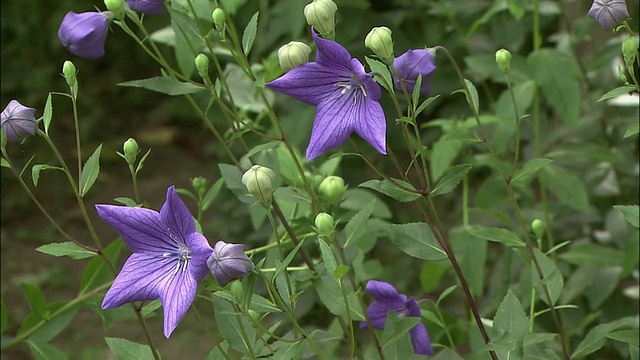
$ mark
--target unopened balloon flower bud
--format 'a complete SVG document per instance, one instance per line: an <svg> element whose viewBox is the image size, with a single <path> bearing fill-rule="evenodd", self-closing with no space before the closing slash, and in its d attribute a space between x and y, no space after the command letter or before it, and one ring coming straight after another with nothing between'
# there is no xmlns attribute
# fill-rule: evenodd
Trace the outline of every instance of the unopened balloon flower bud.
<svg viewBox="0 0 640 360"><path fill-rule="evenodd" d="M1 114L1 120L0 124L3 132L6 138L9 142L14 142L35 134L37 127L37 123L35 117L35 109L23 105L16 100L11 100Z"/></svg>
<svg viewBox="0 0 640 360"><path fill-rule="evenodd" d="M536 236L537 239L542 239L544 235L545 227L544 222L539 219L534 219L531 225L533 231Z"/></svg>
<svg viewBox="0 0 640 360"><path fill-rule="evenodd" d="M246 172L245 172L242 178L242 182L252 196L262 203L270 202L273 191L273 182L276 177L275 173L269 168L259 165L254 165Z"/></svg>
<svg viewBox="0 0 640 360"><path fill-rule="evenodd" d="M322 212L316 216L315 221L315 226L319 234L325 237L329 237L333 234L334 230L334 220L332 216L326 213Z"/></svg>
<svg viewBox="0 0 640 360"><path fill-rule="evenodd" d="M109 11L103 12L88 12L77 14L72 12L68 12L63 19L58 32L58 36L63 46L76 55L91 60L99 58L105 54L104 46L108 32L109 22L113 19L113 14Z"/></svg>
<svg viewBox="0 0 640 360"><path fill-rule="evenodd" d="M124 6L125 0L104 0L105 8L106 6L107 10L111 11L117 19L123 19L124 17Z"/></svg>
<svg viewBox="0 0 640 360"><path fill-rule="evenodd" d="M293 41L281 47L278 51L278 57L281 68L285 71L288 71L296 67L308 62L308 59L311 52L311 48L309 46L301 42Z"/></svg>
<svg viewBox="0 0 640 360"><path fill-rule="evenodd" d="M367 35L365 39L365 46L371 50L386 63L390 63L393 62L394 55L393 52L393 46L392 31L388 28L383 26L381 27L374 27Z"/></svg>
<svg viewBox="0 0 640 360"><path fill-rule="evenodd" d="M222 40L223 39L225 38L226 26L226 15L224 11L220 8L216 8L212 13L212 18L214 25L220 36Z"/></svg>
<svg viewBox="0 0 640 360"><path fill-rule="evenodd" d="M139 147L135 139L131 138L127 139L129 140L126 140L123 146L124 157L128 164L134 164L136 160L137 156L139 152Z"/></svg>
<svg viewBox="0 0 640 360"><path fill-rule="evenodd" d="M76 75L77 73L75 65L71 62L71 61L67 60L63 63L63 67L62 71L65 79L69 87L74 88L77 84L77 79Z"/></svg>
<svg viewBox="0 0 640 360"><path fill-rule="evenodd" d="M196 56L195 61L195 65L198 72L200 76L204 79L208 78L209 62L209 58L204 54L200 54Z"/></svg>
<svg viewBox="0 0 640 360"><path fill-rule="evenodd" d="M634 36L628 36L622 43L622 51L626 64L632 64L635 60L638 53L638 49L639 43L638 38Z"/></svg>
<svg viewBox="0 0 640 360"><path fill-rule="evenodd" d="M320 35L328 35L334 32L335 28L335 13L337 10L337 6L332 0L315 0L304 7L304 15L308 24L314 28Z"/></svg>
<svg viewBox="0 0 640 360"><path fill-rule="evenodd" d="M244 245L227 243L223 241L218 241L214 246L213 251L206 263L210 271L218 283L223 286L235 279L237 279L249 273L253 267L253 263L244 252Z"/></svg>
<svg viewBox="0 0 640 360"><path fill-rule="evenodd" d="M508 50L504 49L499 49L495 54L495 59L498 66L502 71L504 74L508 73L510 68L510 64L512 57L511 53Z"/></svg>
<svg viewBox="0 0 640 360"><path fill-rule="evenodd" d="M341 177L335 176L327 176L320 184L318 190L319 194L331 204L338 205L341 201L346 191L346 187L344 181Z"/></svg>

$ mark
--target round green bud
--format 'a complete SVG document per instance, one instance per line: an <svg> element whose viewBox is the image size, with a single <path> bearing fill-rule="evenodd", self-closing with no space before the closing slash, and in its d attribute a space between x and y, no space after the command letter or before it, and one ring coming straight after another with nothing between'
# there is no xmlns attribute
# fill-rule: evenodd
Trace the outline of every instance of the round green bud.
<svg viewBox="0 0 640 360"><path fill-rule="evenodd" d="M315 221L315 226L317 230L320 235L325 237L329 237L333 234L334 230L334 220L332 216L326 213L322 212L316 216Z"/></svg>
<svg viewBox="0 0 640 360"><path fill-rule="evenodd" d="M105 7L114 14L117 19L123 19L124 17L124 6L125 0L104 0Z"/></svg>
<svg viewBox="0 0 640 360"><path fill-rule="evenodd" d="M249 316L250 316L253 321L258 322L260 321L260 313L252 309L249 309L247 312Z"/></svg>
<svg viewBox="0 0 640 360"><path fill-rule="evenodd" d="M252 196L261 203L265 203L270 201L273 193L273 182L277 175L269 168L259 165L253 165L249 170L245 172L242 178L242 182Z"/></svg>
<svg viewBox="0 0 640 360"><path fill-rule="evenodd" d="M209 58L204 54L198 54L195 59L195 65L198 72L203 79L204 79L208 78L209 62Z"/></svg>
<svg viewBox="0 0 640 360"><path fill-rule="evenodd" d="M315 30L322 35L328 35L334 32L335 28L335 13L337 10L337 6L332 0L315 0L304 7L304 15L309 25L314 27Z"/></svg>
<svg viewBox="0 0 640 360"><path fill-rule="evenodd" d="M308 62L308 59L311 52L311 48L304 43L300 42L293 41L281 47L278 51L278 57L281 68L285 71L288 71L296 67Z"/></svg>
<svg viewBox="0 0 640 360"><path fill-rule="evenodd" d="M638 38L634 36L630 36L622 42L622 52L626 62L631 64L635 59L638 53L638 49L639 43Z"/></svg>
<svg viewBox="0 0 640 360"><path fill-rule="evenodd" d="M393 50L393 46L392 31L388 28L383 26L381 27L374 27L367 35L365 39L365 46L371 50L386 63L393 62L394 57Z"/></svg>
<svg viewBox="0 0 640 360"><path fill-rule="evenodd" d="M508 73L510 68L510 64L512 57L511 53L508 50L504 49L499 49L495 54L496 63L503 73Z"/></svg>
<svg viewBox="0 0 640 360"><path fill-rule="evenodd" d="M131 138L127 139L129 140L126 140L123 146L123 150L126 162L130 164L134 164L136 160L137 156L139 152L139 147L135 139Z"/></svg>
<svg viewBox="0 0 640 360"><path fill-rule="evenodd" d="M545 227L544 223L543 221L539 219L534 219L531 225L533 231L537 238L538 239L542 239L544 235Z"/></svg>
<svg viewBox="0 0 640 360"><path fill-rule="evenodd" d="M240 280L235 280L231 282L230 287L230 291L231 293L234 297L237 302L242 303L244 298L243 287L243 286Z"/></svg>
<svg viewBox="0 0 640 360"><path fill-rule="evenodd" d="M341 177L335 176L328 176L321 182L318 188L319 194L331 204L334 205L338 205L341 201L346 191L346 187L344 181Z"/></svg>
<svg viewBox="0 0 640 360"><path fill-rule="evenodd" d="M63 67L62 71L65 79L69 87L73 87L76 86L77 82L76 73L77 73L75 65L71 62L71 61L67 60L63 63Z"/></svg>
<svg viewBox="0 0 640 360"><path fill-rule="evenodd" d="M207 180L203 177L196 177L192 179L192 186L196 191L198 193L199 197L203 197L206 191Z"/></svg>
<svg viewBox="0 0 640 360"><path fill-rule="evenodd" d="M226 19L226 15L224 11L220 8L216 8L212 13L212 18L214 25L216 29L219 33L224 33L225 31Z"/></svg>

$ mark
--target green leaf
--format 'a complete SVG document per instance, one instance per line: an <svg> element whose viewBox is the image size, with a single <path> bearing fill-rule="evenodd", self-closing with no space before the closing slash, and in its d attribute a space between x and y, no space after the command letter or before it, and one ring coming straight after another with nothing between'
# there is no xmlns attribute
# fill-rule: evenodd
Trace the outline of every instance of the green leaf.
<svg viewBox="0 0 640 360"><path fill-rule="evenodd" d="M294 187L289 186L285 187L280 187L275 190L273 196L279 201L302 204L308 204L312 203L312 201L308 194L304 190Z"/></svg>
<svg viewBox="0 0 640 360"><path fill-rule="evenodd" d="M43 317L32 312L23 322L18 331L18 335L24 334L25 332L29 331L35 326L39 324L42 320L46 320L44 324L32 333L30 334L29 339L30 340L38 342L47 342L51 340L61 333L70 323L73 319L78 310L78 306L72 306L61 312L56 317L50 317L49 315L57 312L69 303L64 301L56 302L45 306L43 312L47 316L43 319Z"/></svg>
<svg viewBox="0 0 640 360"><path fill-rule="evenodd" d="M514 175L511 182L521 181L519 182L526 182L538 171L543 168L550 164L554 160L543 158L536 158L528 161L523 165L522 169L518 170Z"/></svg>
<svg viewBox="0 0 640 360"><path fill-rule="evenodd" d="M151 349L148 345L144 345L133 342L125 339L115 338L106 337L105 340L109 347L113 352L118 360L145 360L154 359L153 354Z"/></svg>
<svg viewBox="0 0 640 360"><path fill-rule="evenodd" d="M251 49L255 39L257 31L257 26L258 22L259 12L256 12L252 17L246 27L243 33L242 40L242 45L245 55L248 55Z"/></svg>
<svg viewBox="0 0 640 360"><path fill-rule="evenodd" d="M623 136L623 138L627 138L637 134L640 132L640 123L636 122L636 123L631 124L625 132L625 133Z"/></svg>
<svg viewBox="0 0 640 360"><path fill-rule="evenodd" d="M529 325L529 321L522 305L518 299L510 289L509 290L497 309L493 324L493 329L495 333L494 337L498 337L506 333L518 341L523 338L527 332Z"/></svg>
<svg viewBox="0 0 640 360"><path fill-rule="evenodd" d="M96 253L85 249L72 242L65 242L63 243L54 243L43 245L37 248L36 247L36 251L46 254L59 257L62 256L67 256L71 258L76 260L81 259L88 258L96 255Z"/></svg>
<svg viewBox="0 0 640 360"><path fill-rule="evenodd" d="M258 145L254 147L250 150L247 153L244 157L249 158L261 152L266 150L271 149L277 146L282 142L278 141L272 141L262 144Z"/></svg>
<svg viewBox="0 0 640 360"><path fill-rule="evenodd" d="M339 265L333 272L333 277L338 280L342 279L345 275L347 275L350 270L350 267L347 265Z"/></svg>
<svg viewBox="0 0 640 360"><path fill-rule="evenodd" d="M371 71L377 75L373 78L377 82L389 92L393 92L393 82L389 71L387 66L383 63L374 59L368 57L364 57ZM384 80L378 79L380 74Z"/></svg>
<svg viewBox="0 0 640 360"><path fill-rule="evenodd" d="M446 258L446 254L440 246L434 234L426 223L408 223L404 224L387 224L380 227L388 233L390 238L394 244L407 254L413 257L424 260L438 260Z"/></svg>
<svg viewBox="0 0 640 360"><path fill-rule="evenodd" d="M81 177L82 181L81 196L84 197L87 192L88 192L95 182L97 178L100 171L100 166L99 162L102 145L101 143L94 152L88 159L83 167Z"/></svg>
<svg viewBox="0 0 640 360"><path fill-rule="evenodd" d="M559 166L550 165L543 168L541 174L549 190L555 194L562 202L568 206L580 211L585 212L588 210L588 196L586 188L580 178L573 173Z"/></svg>
<svg viewBox="0 0 640 360"><path fill-rule="evenodd" d="M430 105L437 99L441 96L439 95L435 95L437 96L430 97L423 101L418 107L415 111L415 116L417 116L421 113Z"/></svg>
<svg viewBox="0 0 640 360"><path fill-rule="evenodd" d="M21 287L28 302L30 310L34 313L44 317L45 314L45 297L41 290L37 286L26 283L22 283Z"/></svg>
<svg viewBox="0 0 640 360"><path fill-rule="evenodd" d="M606 100L622 95L628 94L636 90L636 86L627 85L623 85L613 89L609 91L603 95L597 100L598 102Z"/></svg>
<svg viewBox="0 0 640 360"><path fill-rule="evenodd" d="M412 93L412 102L414 113L416 110L420 97L420 93L422 82L423 81L422 74L420 74L416 80Z"/></svg>
<svg viewBox="0 0 640 360"><path fill-rule="evenodd" d="M31 352L34 356L36 360L64 360L68 359L67 355L64 352L53 345L45 341L40 341L28 339L27 344Z"/></svg>
<svg viewBox="0 0 640 360"><path fill-rule="evenodd" d="M221 178L215 182L207 192L203 198L202 201L202 210L205 211L208 209L215 199L219 193L225 181Z"/></svg>
<svg viewBox="0 0 640 360"><path fill-rule="evenodd" d="M468 89L463 88L455 91L452 93L456 93L460 92L464 93L466 99L473 112L477 114L479 113L479 102L478 93L476 88L472 82L466 79L464 79L466 85Z"/></svg>
<svg viewBox="0 0 640 360"><path fill-rule="evenodd" d="M320 278L313 278L312 283L321 301L330 312L335 315L342 316L346 319L346 311L345 302L341 288L338 282L334 279L332 275L327 275ZM364 318L357 296L350 286L344 288L349 302L351 317L353 321L362 321Z"/></svg>
<svg viewBox="0 0 640 360"><path fill-rule="evenodd" d="M558 257L563 260L571 264L579 266L587 266L599 268L618 266L622 266L624 259L624 252L620 250L605 246L593 243L581 243L574 246L569 250Z"/></svg>
<svg viewBox="0 0 640 360"><path fill-rule="evenodd" d="M39 180L40 172L43 170L57 170L64 171L64 169L60 167L48 165L49 164L34 164L32 168L32 180L35 186L37 187Z"/></svg>
<svg viewBox="0 0 640 360"><path fill-rule="evenodd" d="M538 249L534 247L534 254L540 266L543 275L543 279L541 279L533 263L531 263L531 279L537 290L538 295L541 300L548 304L548 300L543 286L546 285L548 288L551 296L551 300L555 305L564 287L564 280L562 274L556 265L554 261L550 259Z"/></svg>
<svg viewBox="0 0 640 360"><path fill-rule="evenodd" d="M438 298L436 305L439 305L442 300L443 300L455 290L457 289L458 285L452 285L443 291Z"/></svg>
<svg viewBox="0 0 640 360"><path fill-rule="evenodd" d="M430 196L435 196L445 194L451 192L458 184L463 178L470 170L473 166L470 164L460 164L462 165L457 165L450 168L446 171L441 179L433 189L430 193Z"/></svg>
<svg viewBox="0 0 640 360"><path fill-rule="evenodd" d="M252 294L249 307L250 309L260 313L266 313L283 312L269 300L261 296L256 294ZM241 305L230 292L222 291L216 291L212 295L219 297L232 303L235 303Z"/></svg>
<svg viewBox="0 0 640 360"><path fill-rule="evenodd" d="M579 78L578 77L579 71L573 60L558 50L550 49L542 49L532 53L527 60L529 66L533 71L535 79L541 89L547 100L552 106L561 119L567 124L572 125L577 123L579 115L581 95Z"/></svg>
<svg viewBox="0 0 640 360"><path fill-rule="evenodd" d="M442 137L434 143L430 156L430 160L431 174L434 180L434 181L440 179L444 174L448 170L462 148L464 144L464 140L453 139L449 139Z"/></svg>
<svg viewBox="0 0 640 360"><path fill-rule="evenodd" d="M514 233L508 229L498 228L476 228L468 231L473 236L486 240L495 242L499 242L507 246L512 247L522 247L526 244Z"/></svg>
<svg viewBox="0 0 640 360"><path fill-rule="evenodd" d="M574 352L571 356L571 359L577 359L582 358L598 350L603 347L609 334L614 331L622 327L632 327L637 326L636 324L637 320L632 317L627 317L612 322L598 325L590 330L579 344Z"/></svg>
<svg viewBox="0 0 640 360"><path fill-rule="evenodd" d="M238 199L244 203L248 204L252 204L256 202L254 198L248 194L246 187L242 183L242 172L235 166L227 164L218 164L219 169L222 177L226 185L234 194Z"/></svg>
<svg viewBox="0 0 640 360"><path fill-rule="evenodd" d="M507 4L509 11L514 18L519 21L524 15L526 11L526 9L529 3L528 0L507 0Z"/></svg>
<svg viewBox="0 0 640 360"><path fill-rule="evenodd" d="M6 159L4 157L0 157L0 165L3 167L10 168L10 166Z"/></svg>
<svg viewBox="0 0 640 360"><path fill-rule="evenodd" d="M51 93L49 93L45 103L43 114L43 121L45 132L48 136L48 131L52 118L53 113L52 104L52 98Z"/></svg>
<svg viewBox="0 0 640 360"><path fill-rule="evenodd" d="M242 353L247 355L251 353L247 346L253 346L255 339L255 332L254 328L245 317L238 314L236 312L230 303L216 296L212 296L216 320L219 332L232 348Z"/></svg>
<svg viewBox="0 0 640 360"><path fill-rule="evenodd" d="M421 195L414 192L411 192L400 188L396 185L387 179L381 180L369 180L358 185L358 187L362 187L371 189L377 191L390 197L398 201L403 202L408 202L413 201L421 197ZM408 189L415 191L415 188L410 183L397 179L393 179L393 181Z"/></svg>
<svg viewBox="0 0 640 360"><path fill-rule="evenodd" d="M640 226L640 214L638 205L614 205L613 207L620 212L631 225L637 228Z"/></svg>
<svg viewBox="0 0 640 360"><path fill-rule="evenodd" d="M319 244L324 265L328 273L333 274L338 266L335 255L331 247L326 242L324 239L318 239Z"/></svg>
<svg viewBox="0 0 640 360"><path fill-rule="evenodd" d="M120 86L142 88L165 94L173 96L180 95L190 94L205 90L204 87L191 83L183 82L171 77L160 76L151 78L124 82L117 84Z"/></svg>
<svg viewBox="0 0 640 360"><path fill-rule="evenodd" d="M607 338L618 341L626 343L636 347L640 346L640 331L637 329L632 329L628 330L624 330L614 331L608 334L607 333Z"/></svg>
<svg viewBox="0 0 640 360"><path fill-rule="evenodd" d="M372 200L355 215L351 218L345 227L344 232L345 240L344 247L345 249L351 244L355 242L364 235L366 228L366 224L368 220L372 213L376 203L376 200Z"/></svg>
<svg viewBox="0 0 640 360"><path fill-rule="evenodd" d="M284 272L291 262L300 249L306 238L302 238L299 242L290 252L281 263L279 261L276 265L276 269L275 273L273 277L274 279Z"/></svg>
<svg viewBox="0 0 640 360"><path fill-rule="evenodd" d="M116 197L118 198L114 198L114 201L118 203L122 204L129 207L138 207L139 205L133 199L126 197Z"/></svg>
<svg viewBox="0 0 640 360"><path fill-rule="evenodd" d="M81 295L113 279L113 275L102 257L95 257L87 264L81 281L79 294ZM105 254L112 263L115 263L122 247L123 242L121 238L114 241L105 248Z"/></svg>
<svg viewBox="0 0 640 360"><path fill-rule="evenodd" d="M388 311L383 334L380 341L383 349L385 349L396 342L407 333L421 321L421 318L415 317L400 317L395 311Z"/></svg>
<svg viewBox="0 0 640 360"><path fill-rule="evenodd" d="M138 174L141 169L143 168L145 161L149 155L151 151L151 149L150 149L141 157L140 161L139 161L135 171L135 174Z"/></svg>

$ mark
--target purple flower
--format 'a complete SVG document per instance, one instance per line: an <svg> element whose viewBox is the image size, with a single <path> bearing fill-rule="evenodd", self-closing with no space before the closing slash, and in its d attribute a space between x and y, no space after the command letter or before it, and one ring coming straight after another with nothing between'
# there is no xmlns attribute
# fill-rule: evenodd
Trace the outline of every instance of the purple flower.
<svg viewBox="0 0 640 360"><path fill-rule="evenodd" d="M310 140L306 155L308 160L315 158L343 143L354 131L382 154L386 154L386 123L384 113L378 101L381 95L381 89L373 80L371 74L367 74L362 64L350 55L347 50L336 42L319 38L312 27L312 35L317 48L316 61L303 64L292 69L288 73L266 85L270 88L293 97L316 107L316 115Z"/></svg>
<svg viewBox="0 0 640 360"><path fill-rule="evenodd" d="M105 52L104 47L108 30L110 12L88 12L77 14L73 12L68 12L65 16L61 24L58 32L58 36L63 46L75 55L92 60L103 56Z"/></svg>
<svg viewBox="0 0 640 360"><path fill-rule="evenodd" d="M24 106L16 100L11 100L1 114L1 127L8 141L12 142L20 140L26 137L34 135L37 127L37 123L34 116L36 109Z"/></svg>
<svg viewBox="0 0 640 360"><path fill-rule="evenodd" d="M105 205L96 205L98 215L116 230L133 252L107 292L102 305L103 309L114 308L128 302L153 300L160 297L164 311L164 334L168 338L193 301L196 293L197 284L207 273L206 260L213 251L206 238L195 231L195 223L187 208L172 186L167 191L166 200L159 213L150 209Z"/></svg>
<svg viewBox="0 0 640 360"><path fill-rule="evenodd" d="M158 15L162 14L163 10L164 0L127 0L128 6L133 10L142 13L150 15Z"/></svg>
<svg viewBox="0 0 640 360"><path fill-rule="evenodd" d="M595 0L592 5L588 13L588 16L594 19L608 32L625 19L630 18L627 8L625 0Z"/></svg>
<svg viewBox="0 0 640 360"><path fill-rule="evenodd" d="M416 301L412 298L407 299L406 295L400 294L390 283L372 280L366 284L366 291L370 293L376 300L368 306L367 313L373 328L381 330L384 328L388 311L394 311L401 317L421 317L420 309ZM418 322L409 332L415 353L425 355L431 355L433 352L429 335L426 328L422 322ZM360 328L366 328L367 324L363 321Z"/></svg>
<svg viewBox="0 0 640 360"><path fill-rule="evenodd" d="M436 69L435 62L435 56L429 49L419 49L417 50L409 50L400 56L394 59L394 66L404 81L408 91L411 94L416 84L417 79L419 75L422 75L422 81L420 90L420 94L426 94L430 92L429 83L430 74ZM400 81L394 76L395 87L400 90L402 89Z"/></svg>
<svg viewBox="0 0 640 360"><path fill-rule="evenodd" d="M232 244L222 241L218 241L215 245L212 253L207 261L207 265L210 271L218 283L223 286L233 280L241 277L251 271L253 264L244 252L244 245L240 244Z"/></svg>

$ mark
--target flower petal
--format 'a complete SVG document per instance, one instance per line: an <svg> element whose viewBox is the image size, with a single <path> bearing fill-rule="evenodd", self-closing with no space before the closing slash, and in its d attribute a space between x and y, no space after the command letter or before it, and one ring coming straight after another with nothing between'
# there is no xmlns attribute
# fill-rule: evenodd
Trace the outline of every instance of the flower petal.
<svg viewBox="0 0 640 360"><path fill-rule="evenodd" d="M355 132L381 154L387 154L386 149L386 121L383 109L379 103L371 99L360 96L360 99L356 105L357 109L353 112L357 113L357 118L353 120L353 124Z"/></svg>
<svg viewBox="0 0 640 360"><path fill-rule="evenodd" d="M382 330L384 328L388 311L390 310L388 306L380 302L375 301L371 303L367 309L367 314L370 320L371 324L374 329ZM362 328L367 328L366 322L362 322L361 325Z"/></svg>
<svg viewBox="0 0 640 360"><path fill-rule="evenodd" d="M177 194L173 185L167 189L166 201L163 205L160 211L160 217L162 221L174 235L177 235L182 243L186 244L187 239L191 234L195 232L195 223L189 211L184 203Z"/></svg>
<svg viewBox="0 0 640 360"><path fill-rule="evenodd" d="M206 263L213 250L210 246L206 238L201 233L193 232L187 239L187 244L191 258L188 268L195 280L198 281L202 280L207 274L208 270Z"/></svg>
<svg viewBox="0 0 640 360"><path fill-rule="evenodd" d="M167 274L166 280L160 289L160 297L163 305L164 317L164 335L168 338L176 327L192 303L195 297L197 287L197 283L192 274L191 270L187 271L179 270L173 274ZM192 264L189 264L189 269L191 268ZM175 269L170 270L175 272Z"/></svg>
<svg viewBox="0 0 640 360"><path fill-rule="evenodd" d="M329 67L323 66L317 63L311 62L299 66L294 68L280 78L266 84L270 89L277 91L295 98L311 105L317 105L325 100L335 92L337 88L335 84L339 82L348 82L352 76L348 69L336 69Z"/></svg>
<svg viewBox="0 0 640 360"><path fill-rule="evenodd" d="M336 42L319 37L312 27L312 36L317 48L316 61L318 64L331 67L343 67L350 71L351 63L351 56L347 50L341 45Z"/></svg>
<svg viewBox="0 0 640 360"><path fill-rule="evenodd" d="M420 322L409 331L410 336L413 347L416 354L427 355L433 355L433 350L431 344L430 337L424 324Z"/></svg>
<svg viewBox="0 0 640 360"><path fill-rule="evenodd" d="M171 240L167 233L160 219L159 213L150 209L108 205L96 205L96 209L101 219L116 229L127 245L136 253L161 254L167 251L175 251L176 247Z"/></svg>
<svg viewBox="0 0 640 360"><path fill-rule="evenodd" d="M400 300L400 295L396 289L391 284L384 282L375 280L371 280L367 282L367 283L365 288L367 292L373 296L377 301L385 302L394 301Z"/></svg>
<svg viewBox="0 0 640 360"><path fill-rule="evenodd" d="M350 61L352 71L355 73L358 78L362 83L365 89L368 99L376 101L381 97L381 89L379 85L374 81L372 75L367 73L366 72L361 62L358 59L354 58Z"/></svg>
<svg viewBox="0 0 640 360"><path fill-rule="evenodd" d="M341 94L340 90L336 88L332 97L328 100L323 102L317 106L315 119L309 144L306 154L307 159L311 160L336 147L346 141L354 129L353 124L359 114L357 112L358 107L354 105L354 99L352 93Z"/></svg>
<svg viewBox="0 0 640 360"><path fill-rule="evenodd" d="M153 300L158 298L160 293L159 288L167 271L173 271L173 268L156 256L139 253L134 253L128 258L119 274L118 274L111 287L106 294L102 304L103 309L114 308L128 302Z"/></svg>

